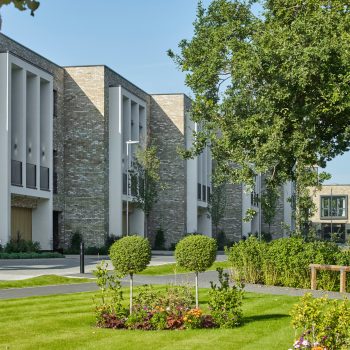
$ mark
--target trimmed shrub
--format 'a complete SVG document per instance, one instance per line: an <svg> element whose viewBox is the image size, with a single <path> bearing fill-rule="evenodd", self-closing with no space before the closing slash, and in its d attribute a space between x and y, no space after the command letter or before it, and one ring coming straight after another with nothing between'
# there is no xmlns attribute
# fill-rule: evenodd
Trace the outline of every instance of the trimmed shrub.
<svg viewBox="0 0 350 350"><path fill-rule="evenodd" d="M176 261L179 266L189 270L195 272L196 278L196 308L198 308L198 273L206 271L214 262L216 258L217 247L216 240L202 235L194 234L188 236L184 238L176 245L175 254Z"/></svg>
<svg viewBox="0 0 350 350"><path fill-rule="evenodd" d="M121 276L130 275L130 315L132 312L132 305L133 275L144 270L150 262L151 258L151 248L148 239L135 235L124 237L117 241L111 246L109 255L116 272Z"/></svg>
<svg viewBox="0 0 350 350"><path fill-rule="evenodd" d="M56 258L64 258L65 256L57 252L22 252L18 253L0 253L0 259L37 259Z"/></svg>
<svg viewBox="0 0 350 350"><path fill-rule="evenodd" d="M134 274L142 271L146 268L149 263L151 259L151 250L150 245L148 239L135 235L124 237L117 241L111 246L109 255L115 269L117 273L118 273L122 276L129 274Z"/></svg>
<svg viewBox="0 0 350 350"><path fill-rule="evenodd" d="M182 267L194 272L203 272L207 270L215 262L217 249L217 245L215 239L202 235L189 235L181 240L176 246L175 252L175 256L177 264Z"/></svg>

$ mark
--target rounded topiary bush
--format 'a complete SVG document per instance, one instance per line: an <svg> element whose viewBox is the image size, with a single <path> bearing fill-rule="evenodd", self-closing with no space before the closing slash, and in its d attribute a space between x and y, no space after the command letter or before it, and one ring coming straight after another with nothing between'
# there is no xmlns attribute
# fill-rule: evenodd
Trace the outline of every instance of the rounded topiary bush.
<svg viewBox="0 0 350 350"><path fill-rule="evenodd" d="M202 235L189 235L181 240L176 246L175 253L176 261L178 265L191 271L198 272L203 272L207 270L214 262L216 258L217 246L215 239Z"/></svg>
<svg viewBox="0 0 350 350"><path fill-rule="evenodd" d="M206 236L200 235L189 235L181 240L176 246L175 252L175 256L177 264L182 267L195 272L196 279L195 283L196 289L196 306L198 309L198 273L206 271L214 262L216 258L217 246L216 240L212 238Z"/></svg>
<svg viewBox="0 0 350 350"><path fill-rule="evenodd" d="M130 315L132 312L133 284L133 275L144 270L150 262L151 258L151 248L148 239L136 235L132 235L123 238L117 241L111 246L109 255L113 265L117 273L121 276L130 275Z"/></svg>
<svg viewBox="0 0 350 350"><path fill-rule="evenodd" d="M109 255L113 265L118 274L124 276L128 274L132 275L142 271L146 268L149 263L151 259L151 248L148 239L135 235L124 237L117 241L111 246Z"/></svg>

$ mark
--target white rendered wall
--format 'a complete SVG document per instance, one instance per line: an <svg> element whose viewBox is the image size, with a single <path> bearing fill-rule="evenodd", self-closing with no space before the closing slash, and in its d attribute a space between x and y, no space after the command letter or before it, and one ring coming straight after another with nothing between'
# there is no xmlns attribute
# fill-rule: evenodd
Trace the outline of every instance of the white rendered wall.
<svg viewBox="0 0 350 350"><path fill-rule="evenodd" d="M113 234L118 236L122 235L123 228L122 227L122 170L122 155L123 147L122 143L123 139L122 134L123 129L121 107L120 101L121 101L121 87L110 87L109 90L109 234Z"/></svg>
<svg viewBox="0 0 350 350"><path fill-rule="evenodd" d="M186 190L187 210L186 217L187 232L190 233L197 232L198 228L197 215L198 215L197 202L197 194L198 172L198 164L197 157L186 160ZM186 148L188 149L192 146L193 140L193 132L196 131L196 125L190 118L188 114L185 114L185 123L186 127L185 132L185 136Z"/></svg>
<svg viewBox="0 0 350 350"><path fill-rule="evenodd" d="M42 199L38 201L38 207L32 210L32 240L40 242L41 249L46 250L52 250L53 246L53 238L52 234L53 226L53 205L52 200L46 199Z"/></svg>
<svg viewBox="0 0 350 350"><path fill-rule="evenodd" d="M10 182L10 166L11 162L10 155L11 154L10 147L10 138L11 133L10 129L11 125L10 124L11 122L9 117L11 112L10 109L10 97L9 95L11 90L10 73L10 68L8 60L8 54L0 54L0 164L1 162L0 171L0 238L2 246L8 242L10 235L10 225L11 219L10 206L11 208L10 199L10 194L9 190Z"/></svg>
<svg viewBox="0 0 350 350"><path fill-rule="evenodd" d="M144 235L144 223L145 217L144 212L140 209L133 209L129 215L129 233L132 234L138 234L142 236Z"/></svg>
<svg viewBox="0 0 350 350"><path fill-rule="evenodd" d="M11 94L12 98L11 99L11 159L19 161L23 164L26 162L26 147L25 143L26 137L25 133L26 127L26 73L23 69L18 67L18 69L12 69ZM25 174L22 174L23 178L23 184L25 179Z"/></svg>
<svg viewBox="0 0 350 350"><path fill-rule="evenodd" d="M210 217L208 217L208 213L206 208L198 208L198 233L200 233L210 237L212 236L212 222Z"/></svg>
<svg viewBox="0 0 350 350"><path fill-rule="evenodd" d="M145 147L146 138L145 134L146 130L146 103L120 86L119 87L109 87L109 233L120 236L126 233L123 223L123 209L127 200L127 196L123 192L123 174L126 174L128 161L130 170L134 155L137 149L138 145L129 145L129 156L127 161L127 147L126 142L130 140L135 141L140 141L140 146ZM133 197L129 191L129 234L136 233L142 236L144 235L145 216L142 210L132 208Z"/></svg>
<svg viewBox="0 0 350 350"><path fill-rule="evenodd" d="M6 164L10 170L11 164L11 158L22 162L22 186L11 186L11 174L9 170L7 176L8 182L7 186L8 196L8 229L7 238L11 233L10 221L11 213L11 194L33 197L38 200L38 207L32 211L32 239L39 242L43 250L52 249L52 208L53 204L52 185L52 154L53 132L53 79L51 75L8 53L8 81L4 89L9 95L8 99L10 107L8 113L9 117L8 132L11 137L7 151L8 159ZM41 140L45 151L42 160L42 164L49 169L49 191L41 191L40 186L40 160L41 155L40 144ZM27 162L37 166L36 179L36 188L26 188L26 166ZM4 80L1 75L0 82L2 85ZM0 132L4 131L0 126Z"/></svg>

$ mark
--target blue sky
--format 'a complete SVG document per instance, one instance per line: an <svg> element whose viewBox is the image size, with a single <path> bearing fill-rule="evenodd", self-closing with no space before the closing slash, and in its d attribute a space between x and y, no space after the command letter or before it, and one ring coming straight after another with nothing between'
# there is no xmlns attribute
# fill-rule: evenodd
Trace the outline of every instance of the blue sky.
<svg viewBox="0 0 350 350"><path fill-rule="evenodd" d="M184 38L191 38L193 31L192 23L195 19L197 0L83 0L42 0L39 8L34 17L30 16L28 12L20 12L7 5L1 9L3 20L2 32L26 46L57 63L63 65L106 64L131 81L149 93L184 92L191 96L191 92L184 84L184 74L178 71L173 62L167 57L166 52L169 48L176 50L178 42ZM350 152L345 155L337 158L330 162L326 170L332 174L332 178L329 183L350 183ZM209 4L211 0L203 0L204 5Z"/></svg>

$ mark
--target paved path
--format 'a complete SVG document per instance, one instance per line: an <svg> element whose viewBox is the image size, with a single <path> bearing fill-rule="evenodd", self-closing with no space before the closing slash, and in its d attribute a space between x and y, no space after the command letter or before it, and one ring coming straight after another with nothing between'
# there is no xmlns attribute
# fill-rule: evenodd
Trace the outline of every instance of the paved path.
<svg viewBox="0 0 350 350"><path fill-rule="evenodd" d="M19 280L44 275L51 274L63 276L71 276L79 273L80 267L79 255L66 255L66 258L44 259L0 259L0 280ZM161 265L176 262L172 252L168 251L153 251L150 266ZM85 256L85 272L90 273L95 269L96 265L102 260L109 260L108 256ZM224 253L219 253L217 256L217 261L222 261L227 259Z"/></svg>
<svg viewBox="0 0 350 350"><path fill-rule="evenodd" d="M83 284L78 284L51 286L15 289L0 290L0 299L21 298L32 296L39 296L59 294L65 294L81 292L94 291L98 289L95 283L81 283ZM336 292L313 291L305 289L299 289L282 287L266 286L261 285L247 284L244 289L248 292L253 292L257 293L281 295L300 296L308 292L312 292L313 295L318 297L327 294L331 298L335 298L340 299L346 296L350 299L350 293L341 294ZM194 274L179 274L177 275L153 276L135 275L135 285L152 284L180 284L187 283L193 285L194 278ZM209 271L199 275L199 287L210 287L210 281L217 282L217 275L216 271ZM123 284L128 286L128 280L124 279ZM88 277L92 275L86 274L85 277Z"/></svg>

